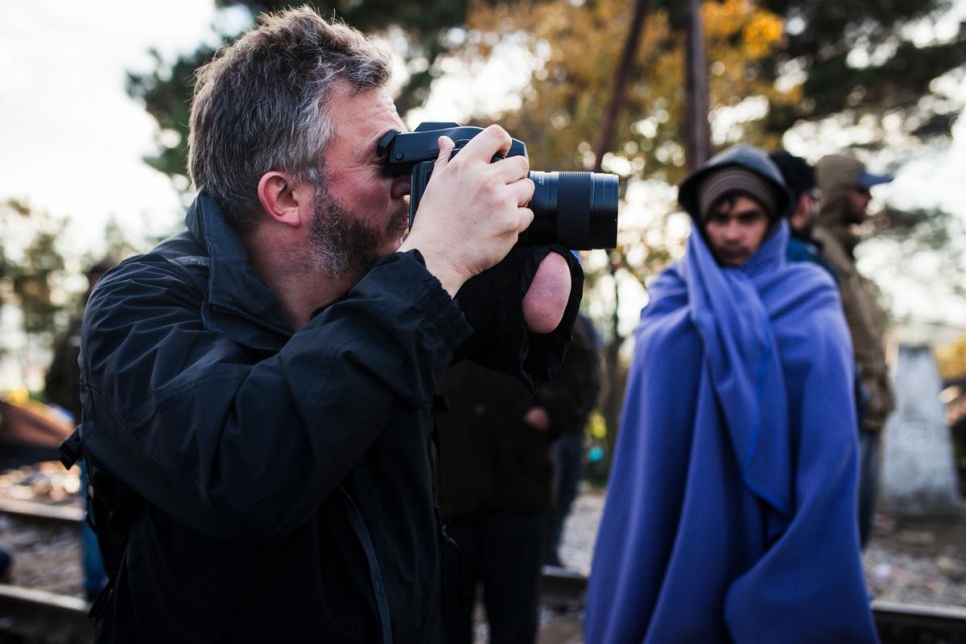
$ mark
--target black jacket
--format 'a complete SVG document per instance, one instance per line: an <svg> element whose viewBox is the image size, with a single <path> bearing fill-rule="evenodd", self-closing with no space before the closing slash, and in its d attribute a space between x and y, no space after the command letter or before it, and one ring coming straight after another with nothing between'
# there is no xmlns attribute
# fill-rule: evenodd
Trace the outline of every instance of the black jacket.
<svg viewBox="0 0 966 644"><path fill-rule="evenodd" d="M144 500L133 518L126 554L97 626L101 641L151 642L423 642L435 639L439 587L431 437L433 393L457 346L473 332L462 312L413 254L395 254L380 261L344 298L320 311L306 326L293 334L277 299L248 264L246 252L212 200L201 195L187 215L188 232L165 242L149 254L128 260L101 279L86 309L82 349L83 442L88 458ZM528 372L537 384L553 371L542 372L562 350L570 331L566 323L557 333L536 338L519 331L510 335L508 354L542 361ZM489 316L501 307L482 305L479 310Z"/></svg>
<svg viewBox="0 0 966 644"><path fill-rule="evenodd" d="M515 378L465 360L449 368L440 389L447 402L446 409L438 418L440 453L439 480L441 507L445 518L492 512L507 512L519 514L543 514L553 508L551 444L562 435L582 431L596 401L601 379L598 350L590 321L583 317L574 327L573 338L564 360L555 376L547 386L534 393ZM533 407L541 407L550 418L550 430L543 431L525 422L524 416Z"/></svg>

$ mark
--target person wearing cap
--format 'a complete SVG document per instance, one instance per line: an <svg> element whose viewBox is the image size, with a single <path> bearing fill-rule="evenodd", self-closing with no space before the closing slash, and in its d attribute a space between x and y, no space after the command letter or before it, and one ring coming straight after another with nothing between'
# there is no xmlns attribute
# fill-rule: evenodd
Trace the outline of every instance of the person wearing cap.
<svg viewBox="0 0 966 644"><path fill-rule="evenodd" d="M679 187L678 201L694 222L685 255L653 280L637 332L618 441L590 574L585 621L585 642L621 642L825 641L876 642L862 565L855 519L857 472L851 346L834 280L811 262L788 263L785 257L791 196L776 166L762 150L736 145L693 171Z"/></svg>
<svg viewBox="0 0 966 644"><path fill-rule="evenodd" d="M853 229L867 220L872 187L893 181L891 175L869 173L862 161L846 155L834 154L821 158L816 166L817 187L822 191L821 209L814 236L822 244L825 255L836 276L862 385L862 395L859 401L860 483L858 514L861 544L865 547L870 537L877 493L879 449L879 436L888 416L894 408L894 397L884 351L885 316L878 302L878 291L874 284L857 271L854 250L860 239Z"/></svg>
<svg viewBox="0 0 966 644"><path fill-rule="evenodd" d="M805 160L784 150L770 152L769 157L777 166L793 196L793 205L787 218L790 230L790 235L786 252L787 261L809 261L817 264L826 270L834 277L834 272L825 259L821 246L813 237L814 227L818 217L821 194L816 185L814 167Z"/></svg>

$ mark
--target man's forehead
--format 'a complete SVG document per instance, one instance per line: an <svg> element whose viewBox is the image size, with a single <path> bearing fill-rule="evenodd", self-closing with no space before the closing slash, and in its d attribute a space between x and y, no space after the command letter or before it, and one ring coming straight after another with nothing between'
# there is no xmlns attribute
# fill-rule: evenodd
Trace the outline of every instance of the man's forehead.
<svg viewBox="0 0 966 644"><path fill-rule="evenodd" d="M347 138L357 145L372 139L373 145L390 130L404 130L405 126L400 118L394 101L387 88L381 87L358 89L351 88L347 83L340 82L333 91L330 108L335 116L331 123L333 140L339 140Z"/></svg>
<svg viewBox="0 0 966 644"><path fill-rule="evenodd" d="M724 216L737 217L752 214L759 214L766 217L769 216L763 206L754 198L746 194L735 192L730 195L731 198L723 199L720 203L714 216Z"/></svg>

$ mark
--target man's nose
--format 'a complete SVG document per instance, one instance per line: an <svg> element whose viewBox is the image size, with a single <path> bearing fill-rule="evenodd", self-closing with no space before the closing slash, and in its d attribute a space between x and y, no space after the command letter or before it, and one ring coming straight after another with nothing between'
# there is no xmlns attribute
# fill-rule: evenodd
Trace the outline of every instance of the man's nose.
<svg viewBox="0 0 966 644"><path fill-rule="evenodd" d="M736 220L730 220L725 228L725 235L726 239L733 241L739 240L743 234L742 225Z"/></svg>

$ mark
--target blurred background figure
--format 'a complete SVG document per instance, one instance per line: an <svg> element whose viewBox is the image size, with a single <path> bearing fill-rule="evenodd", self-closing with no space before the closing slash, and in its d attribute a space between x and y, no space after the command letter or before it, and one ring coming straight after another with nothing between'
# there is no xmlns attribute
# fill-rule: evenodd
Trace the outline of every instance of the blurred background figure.
<svg viewBox="0 0 966 644"><path fill-rule="evenodd" d="M834 276L834 272L824 257L821 245L812 235L820 210L821 191L816 187L815 170L805 159L791 154L784 150L770 152L769 157L776 164L793 196L792 208L787 217L790 229L790 237L787 245L786 256L789 261L809 261L818 264Z"/></svg>
<svg viewBox="0 0 966 644"><path fill-rule="evenodd" d="M838 283L843 306L853 345L855 360L862 387L857 403L860 450L859 525L861 546L866 546L870 536L877 495L880 433L894 406L894 396L884 350L885 316L878 302L878 291L874 284L857 271L854 250L861 240L854 228L867 221L872 187L893 181L893 176L868 173L865 164L853 157L834 153L821 158L816 166L816 181L822 195L819 219L814 234L835 274Z"/></svg>
<svg viewBox="0 0 966 644"><path fill-rule="evenodd" d="M6 549L0 546L0 579L5 578L12 564L12 557Z"/></svg>
<svg viewBox="0 0 966 644"><path fill-rule="evenodd" d="M449 368L440 390L447 403L438 418L440 507L447 534L456 544L445 546L443 560L442 643L465 644L473 641L473 612L477 588L481 591L492 644L535 642L539 620L539 581L547 547L547 535L554 503L554 472L553 443L565 434L580 435L596 399L600 381L593 330L585 317L575 324L573 339L561 366L551 383L534 394L517 379L464 360ZM576 472L568 470L567 475L579 477L579 461ZM576 481L566 483L568 488L577 486Z"/></svg>
<svg viewBox="0 0 966 644"><path fill-rule="evenodd" d="M80 394L80 370L79 365L81 326L83 314L82 310L70 322L66 331L56 344L53 358L46 375L44 395L48 403L57 405L70 415L75 424L80 422L81 409ZM108 581L99 549L96 536L88 523L84 522L82 526L83 590L88 600L92 601ZM96 284L109 269L116 265L116 260L105 258L90 266L86 272L88 287L83 300L84 306ZM78 463L81 470L81 491L87 488L87 474L83 459Z"/></svg>
<svg viewBox="0 0 966 644"><path fill-rule="evenodd" d="M575 397L568 402L563 400L557 408L562 412L553 422L560 434L552 446L552 453L554 469L553 486L555 501L547 517L547 541L544 565L566 567L560 556L560 543L565 522L570 513L582 480L585 445L585 428L597 401L601 386L600 339L592 321L581 312L574 327L574 338L554 386L545 392L545 396L558 392L565 394L572 393ZM572 379L568 384L564 379Z"/></svg>

